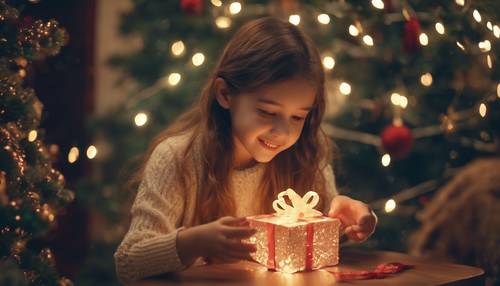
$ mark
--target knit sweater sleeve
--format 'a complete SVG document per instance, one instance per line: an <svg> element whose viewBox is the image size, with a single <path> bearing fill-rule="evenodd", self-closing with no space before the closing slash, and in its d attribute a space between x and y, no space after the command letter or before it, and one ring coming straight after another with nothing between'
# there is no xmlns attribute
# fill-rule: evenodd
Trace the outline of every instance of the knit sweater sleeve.
<svg viewBox="0 0 500 286"><path fill-rule="evenodd" d="M334 175L332 167L329 163L322 170L324 179L325 179L325 183L326 199L324 207L324 213L327 215L330 208L331 201L338 193L337 189Z"/></svg>
<svg viewBox="0 0 500 286"><path fill-rule="evenodd" d="M176 247L176 240L182 215L184 211L185 191L178 188L175 182L176 173L175 154L172 147L166 140L156 147L146 165L143 178L131 210L131 223L128 231L114 255L117 275L119 280L123 283L131 282L142 278L167 272L179 271L185 268L178 255Z"/></svg>

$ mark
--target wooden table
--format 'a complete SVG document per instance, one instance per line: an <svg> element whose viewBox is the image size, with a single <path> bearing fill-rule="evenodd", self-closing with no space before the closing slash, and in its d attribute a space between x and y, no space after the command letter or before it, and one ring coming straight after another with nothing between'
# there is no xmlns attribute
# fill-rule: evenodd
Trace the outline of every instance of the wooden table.
<svg viewBox="0 0 500 286"><path fill-rule="evenodd" d="M424 259L411 256L402 253L382 251L364 251L349 249L341 249L340 258L340 264L336 267L329 267L315 271L286 274L270 271L258 264L245 261L232 264L215 264L192 267L182 272L169 274L158 277L137 282L131 285L136 286L196 285L310 285L423 285L484 285L484 271L479 268ZM414 265L414 268L383 279L361 280L346 282L337 282L332 274L326 270L350 271L355 270L372 270L380 263L399 262Z"/></svg>

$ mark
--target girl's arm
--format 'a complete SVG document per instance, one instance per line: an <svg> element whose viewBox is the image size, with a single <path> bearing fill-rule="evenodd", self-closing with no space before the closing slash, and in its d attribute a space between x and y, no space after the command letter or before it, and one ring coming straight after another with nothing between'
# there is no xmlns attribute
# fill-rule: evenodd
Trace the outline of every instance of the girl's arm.
<svg viewBox="0 0 500 286"><path fill-rule="evenodd" d="M116 269L119 280L123 283L166 272L178 271L185 268L178 255L176 242L181 218L184 212L185 192L176 186L175 182L176 170L174 153L168 142L164 141L156 147L146 165L143 178L131 210L132 220L128 231L114 256Z"/></svg>

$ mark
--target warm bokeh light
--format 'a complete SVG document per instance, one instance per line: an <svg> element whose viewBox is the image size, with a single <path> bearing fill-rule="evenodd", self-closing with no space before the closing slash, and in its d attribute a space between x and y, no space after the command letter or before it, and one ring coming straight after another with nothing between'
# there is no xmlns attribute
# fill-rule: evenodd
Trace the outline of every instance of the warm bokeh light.
<svg viewBox="0 0 500 286"><path fill-rule="evenodd" d="M419 36L419 41L422 46L427 46L429 42L428 37L425 33L421 33Z"/></svg>
<svg viewBox="0 0 500 286"><path fill-rule="evenodd" d="M349 34L352 36L357 36L359 35L359 31L357 27L353 25L350 25L349 28Z"/></svg>
<svg viewBox="0 0 500 286"><path fill-rule="evenodd" d="M482 102L479 106L479 112L480 116L484 118L486 116L487 112L487 108L485 104L483 103Z"/></svg>
<svg viewBox="0 0 500 286"><path fill-rule="evenodd" d="M342 82L339 87L339 91L343 94L345 95L349 95L351 92L351 88L350 84L346 83L347 82Z"/></svg>
<svg viewBox="0 0 500 286"><path fill-rule="evenodd" d="M183 54L185 50L185 46L183 42L184 41L176 41L176 42L172 44L171 49L172 54L177 57L182 55Z"/></svg>
<svg viewBox="0 0 500 286"><path fill-rule="evenodd" d="M193 55L192 60L193 65L198 66L202 65L204 63L205 59L205 57L203 53L199 52Z"/></svg>
<svg viewBox="0 0 500 286"><path fill-rule="evenodd" d="M97 155L98 151L96 147L94 145L90 145L87 149L86 154L89 159L94 159Z"/></svg>
<svg viewBox="0 0 500 286"><path fill-rule="evenodd" d="M72 147L69 152L68 154L68 158L67 158L69 163L71 164L77 161L79 157L79 149L76 147Z"/></svg>
<svg viewBox="0 0 500 286"><path fill-rule="evenodd" d="M317 18L318 22L325 25L330 23L330 17L326 14L319 14Z"/></svg>
<svg viewBox="0 0 500 286"><path fill-rule="evenodd" d="M295 14L289 16L289 22L294 25L296 25L296 26L300 24L301 18L299 15Z"/></svg>
<svg viewBox="0 0 500 286"><path fill-rule="evenodd" d="M389 154L384 154L381 158L381 164L385 167L389 166L391 161L391 158Z"/></svg>
<svg viewBox="0 0 500 286"><path fill-rule="evenodd" d="M171 73L168 77L168 84L172 86L176 86L181 80L181 75L178 73Z"/></svg>
<svg viewBox="0 0 500 286"><path fill-rule="evenodd" d="M440 34L444 34L445 32L445 28L443 24L439 22L438 21L435 25L435 27L436 31Z"/></svg>
<svg viewBox="0 0 500 286"><path fill-rule="evenodd" d="M422 84L422 85L427 86L428 86L432 85L433 79L432 74L430 73L426 73L422 75L420 79Z"/></svg>
<svg viewBox="0 0 500 286"><path fill-rule="evenodd" d="M237 2L234 2L230 4L229 9L230 13L234 15L240 13L240 12L242 8L241 3Z"/></svg>
<svg viewBox="0 0 500 286"><path fill-rule="evenodd" d="M36 140L37 136L37 131L35 130L31 130L28 135L28 141L30 142L34 142Z"/></svg>
<svg viewBox="0 0 500 286"><path fill-rule="evenodd" d="M148 119L148 115L143 112L138 112L134 118L134 121L136 125L136 126L140 127L144 126L147 123Z"/></svg>
<svg viewBox="0 0 500 286"><path fill-rule="evenodd" d="M384 209L386 213L389 213L395 210L397 205L394 199L389 199L385 204Z"/></svg>
<svg viewBox="0 0 500 286"><path fill-rule="evenodd" d="M333 57L329 56L325 56L322 62L324 67L329 70L333 69L335 65L335 61Z"/></svg>
<svg viewBox="0 0 500 286"><path fill-rule="evenodd" d="M363 41L366 45L370 46L373 46L374 45L373 38L370 36L369 35L365 35L364 37L363 35Z"/></svg>
<svg viewBox="0 0 500 286"><path fill-rule="evenodd" d="M216 26L221 29L226 29L230 27L231 25L231 19L228 17L224 16L220 16L215 19Z"/></svg>

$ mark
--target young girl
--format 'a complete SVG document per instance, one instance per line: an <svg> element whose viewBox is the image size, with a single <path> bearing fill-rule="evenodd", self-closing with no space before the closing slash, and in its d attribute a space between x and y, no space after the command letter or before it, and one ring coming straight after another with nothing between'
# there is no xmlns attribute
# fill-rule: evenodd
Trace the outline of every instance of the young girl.
<svg viewBox="0 0 500 286"><path fill-rule="evenodd" d="M364 203L337 194L332 170L329 140L320 127L325 107L324 74L319 54L312 41L295 26L274 18L262 18L248 23L238 30L224 50L197 102L160 136L150 150L149 157L141 174L142 179L131 211L132 217L130 228L115 254L116 267L119 280L125 282L163 273L182 270L199 258L221 261L249 259L256 246L240 241L255 233L244 220L246 216L272 212L272 202L280 192L291 186L301 196L312 189L320 195L319 208L330 216L339 218L343 222L347 236L354 241L363 241L373 232L377 218Z"/></svg>

